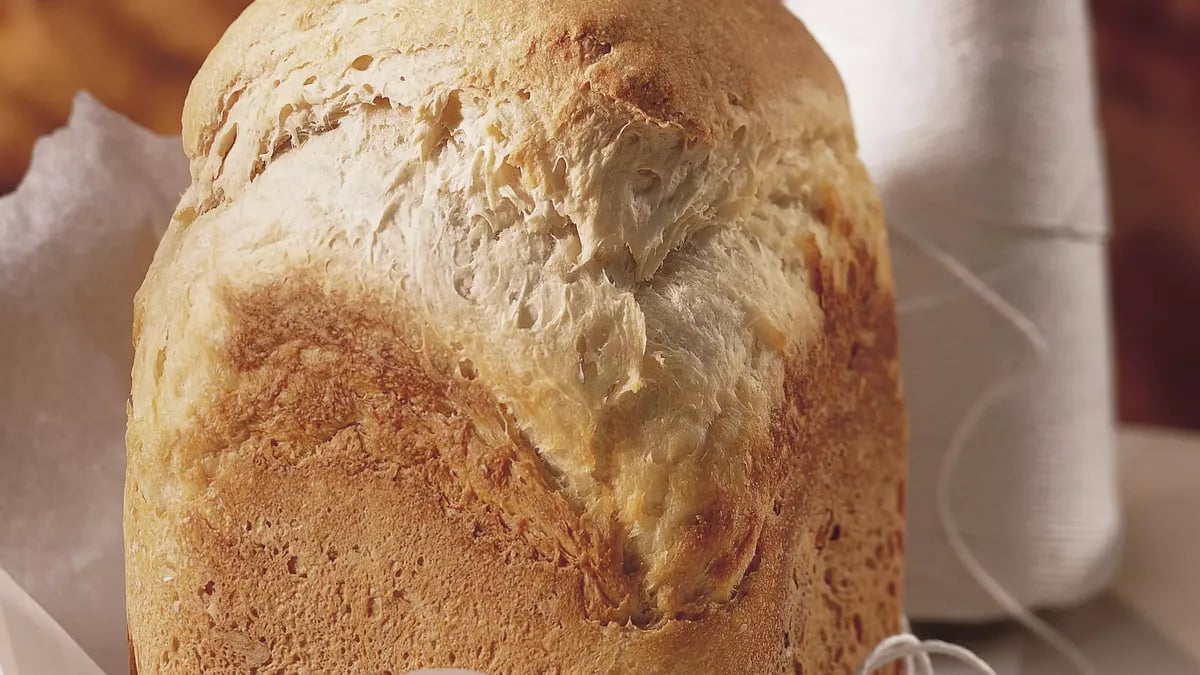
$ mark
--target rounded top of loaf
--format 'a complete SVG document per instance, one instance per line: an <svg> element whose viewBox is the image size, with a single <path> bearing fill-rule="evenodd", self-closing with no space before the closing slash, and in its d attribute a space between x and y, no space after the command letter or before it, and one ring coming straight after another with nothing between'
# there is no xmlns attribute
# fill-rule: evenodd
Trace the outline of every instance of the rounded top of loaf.
<svg viewBox="0 0 1200 675"><path fill-rule="evenodd" d="M691 140L713 141L736 131L734 109L754 111L796 96L801 83L827 94L838 107L845 108L845 90L834 66L803 25L779 0L260 0L247 9L217 45L193 83L184 111L184 142L189 157L203 156L214 140L229 93L243 83L272 87L271 75L288 62L301 65L345 61L353 67L363 67L382 53L412 53L445 46L458 52L455 76L466 82L486 84L527 97L541 93L546 115L558 115L550 127L570 120L572 98L590 91L627 107L631 114L682 129ZM326 40L319 33L332 29Z"/></svg>

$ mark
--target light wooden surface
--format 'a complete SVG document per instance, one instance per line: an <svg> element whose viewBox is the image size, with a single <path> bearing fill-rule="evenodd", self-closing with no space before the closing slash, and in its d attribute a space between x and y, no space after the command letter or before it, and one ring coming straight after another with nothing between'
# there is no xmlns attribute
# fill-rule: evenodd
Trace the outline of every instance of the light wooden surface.
<svg viewBox="0 0 1200 675"><path fill-rule="evenodd" d="M1114 591L1116 597L1200 663L1200 436L1145 428L1134 428L1123 431L1121 439L1121 481L1127 521L1126 554Z"/></svg>

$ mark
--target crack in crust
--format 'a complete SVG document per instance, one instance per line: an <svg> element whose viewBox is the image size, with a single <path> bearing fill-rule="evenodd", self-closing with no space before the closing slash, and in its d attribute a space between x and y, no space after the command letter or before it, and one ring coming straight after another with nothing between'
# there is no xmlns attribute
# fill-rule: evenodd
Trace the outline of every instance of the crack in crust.
<svg viewBox="0 0 1200 675"><path fill-rule="evenodd" d="M485 503L490 516L486 534L520 555L576 567L584 573L583 596L588 615L604 620L647 622L637 577L622 570L622 533L613 519L581 514L559 491L555 480L528 441L518 433L509 413L493 396L452 365L453 356L395 323L395 314L370 299L321 290L316 280L291 278L285 283L228 293L226 302L234 328L224 355L236 373L235 384L204 417L203 436L210 446L199 453L217 457L234 449L265 454L267 460L301 468L306 462L333 461L345 475L370 474L394 479L403 472L425 474L448 511L462 510L464 503Z"/></svg>

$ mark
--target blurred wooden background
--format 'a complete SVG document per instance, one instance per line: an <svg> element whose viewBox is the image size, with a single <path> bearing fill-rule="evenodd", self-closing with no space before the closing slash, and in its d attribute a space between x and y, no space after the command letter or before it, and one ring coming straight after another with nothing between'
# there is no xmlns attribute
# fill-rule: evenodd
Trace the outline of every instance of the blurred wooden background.
<svg viewBox="0 0 1200 675"><path fill-rule="evenodd" d="M73 95L79 88L87 88L108 105L161 132L178 132L180 111L190 80L214 43L246 4L248 0L0 0L0 193L12 188L23 173L34 139L64 122Z"/></svg>
<svg viewBox="0 0 1200 675"><path fill-rule="evenodd" d="M1095 21L1096 51L1109 156L1115 226L1112 254L1121 416L1127 420L1200 429L1200 0L1091 0ZM247 0L0 0L0 194L16 185L25 168L33 140L63 123L74 91L85 87L111 106L160 132L178 132L179 111L191 77L227 24L247 4Z"/></svg>
<svg viewBox="0 0 1200 675"><path fill-rule="evenodd" d="M1114 223L1112 260L1121 413L1127 420L1200 429L1200 0L1092 0L1097 61L1102 93L1102 116L1106 133Z"/></svg>

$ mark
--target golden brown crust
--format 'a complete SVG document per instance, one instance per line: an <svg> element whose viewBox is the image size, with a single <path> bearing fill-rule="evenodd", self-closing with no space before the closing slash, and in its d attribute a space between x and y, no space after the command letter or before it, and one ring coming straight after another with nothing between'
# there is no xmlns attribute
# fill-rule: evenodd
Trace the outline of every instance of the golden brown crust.
<svg viewBox="0 0 1200 675"><path fill-rule="evenodd" d="M890 297L865 282L822 296L833 325L818 351L789 362L786 405L772 417L773 446L756 455L758 480L770 483L773 508L757 541L756 560L733 601L692 620L672 620L647 628L588 620L596 585L621 584L621 561L612 559L603 524L583 522L549 486L521 444L488 442L487 410L498 423L503 413L469 378L414 350L375 299L333 292L293 279L287 283L232 294L227 301L235 320L224 352L238 382L181 443L216 445L224 454L205 495L172 530L186 564L170 582L144 578L131 566L130 618L141 673L292 672L302 666L313 672L401 672L410 667L456 665L490 672L592 672L851 673L873 643L897 629L902 551L903 420L896 386L895 333ZM145 504L131 480L129 502L134 521ZM872 260L864 254L852 279L871 279Z"/></svg>

